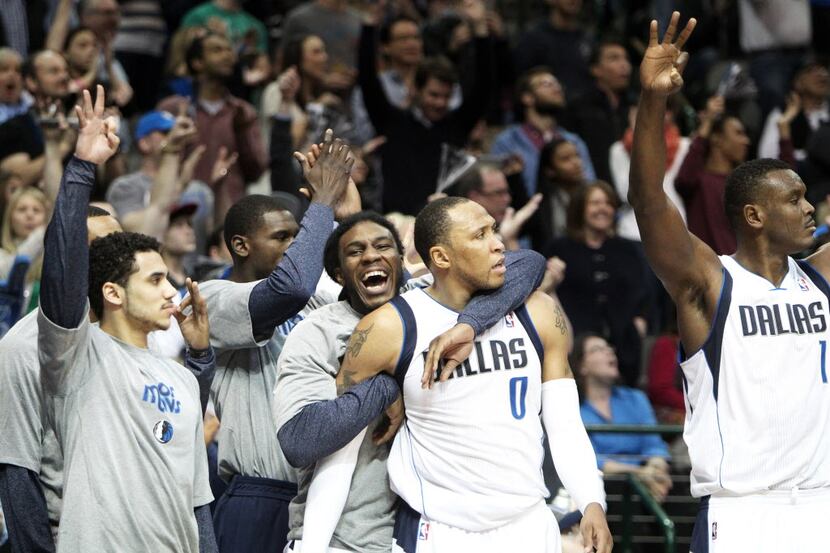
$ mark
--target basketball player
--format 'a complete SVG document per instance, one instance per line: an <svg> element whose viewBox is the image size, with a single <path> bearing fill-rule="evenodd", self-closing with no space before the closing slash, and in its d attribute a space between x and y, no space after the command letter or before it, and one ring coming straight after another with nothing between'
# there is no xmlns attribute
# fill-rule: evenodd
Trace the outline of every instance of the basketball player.
<svg viewBox="0 0 830 553"><path fill-rule="evenodd" d="M336 292L327 299L314 296L323 268L323 248L334 224L334 210L349 189L350 149L329 132L312 169L305 171L312 201L299 228L293 216L279 200L266 196L247 196L231 207L226 216L224 228L226 243L233 259L233 267L227 280L215 280L204 283L202 290L208 304L211 321L211 341L217 352L217 368L211 393L221 425L217 439L219 475L230 482L229 487L217 503L214 518L217 540L221 551L239 553L283 550L288 530L288 504L296 493L296 475L280 449L272 415L272 395L276 378L277 360L286 336L299 317L311 309L310 303L336 302Z"/></svg>
<svg viewBox="0 0 830 553"><path fill-rule="evenodd" d="M505 279L503 246L495 234L495 222L480 205L463 198L444 198L426 206L415 221L415 245L436 280L428 289L407 292L362 319L352 335L336 381L341 393L356 383L384 371L394 375L401 386L407 417L395 438L387 463L391 487L403 501L395 522L395 550L410 553L462 551L491 551L558 552L561 547L556 521L544 501L548 494L542 476L542 416L550 439L552 456L559 475L583 512L582 530L586 543L605 553L612 547L604 512L604 491L596 470L596 459L579 415L577 391L567 363L567 333L562 312L556 312L552 298L539 292L476 339L474 354L454 371L449 381L434 383L431 389L422 387L421 380L428 345L433 338L455 325L457 314L476 292L498 289Z"/></svg>
<svg viewBox="0 0 830 553"><path fill-rule="evenodd" d="M55 434L64 455L63 502L57 547L61 551L184 551L215 550L207 504L212 500L208 481L198 384L192 374L178 363L155 356L146 349L148 331L167 328L175 314L192 356L200 358L211 355L205 306L194 283L190 283L191 298L177 308L171 301L176 292L166 279L166 270L154 239L142 235L119 232L97 239L87 248L84 220L96 166L107 161L119 147L113 121L103 119L104 91L99 85L94 108L89 91L84 91L83 107L76 108L80 126L75 155L66 168L54 213L46 232L38 327L38 342L43 394L54 399ZM91 305L100 321L100 327L91 325L87 313ZM190 316L181 312L192 306Z"/></svg>
<svg viewBox="0 0 830 553"><path fill-rule="evenodd" d="M354 474L344 483L348 499L334 515L336 525L330 540L321 544L331 551L387 552L391 550L395 496L390 490L386 468L389 446L377 442L385 430L378 416L399 394L397 385L389 375L381 375L390 382L389 388L372 389L370 379L350 390L352 397L336 396L334 381L349 338L361 316L382 305L398 294L403 278L403 247L394 226L385 218L373 212L362 212L343 220L327 241L324 258L327 274L342 285L346 300L319 308L298 325L287 339L279 361L274 407L280 444L288 460L298 467L298 495L292 501L288 551L300 551L311 545L303 539L320 541L303 522L311 501L309 491L320 475L314 465L359 434L371 420L371 431L360 443ZM520 305L539 283L544 273L545 260L536 252L523 251L507 253L505 263L510 282L494 293L474 298L458 316L458 323L468 325L480 333L503 317L513 303ZM327 504L332 502L331 487L342 486L344 482L322 487L327 494L318 500ZM422 278L406 283L406 289L427 285Z"/></svg>
<svg viewBox="0 0 830 553"><path fill-rule="evenodd" d="M52 533L57 531L59 516L63 459L56 441L53 426L47 423L42 400L37 347L37 311L33 311L18 321L0 341L0 426L3 430L0 434L0 502L3 506L12 552L39 552L54 551ZM87 215L88 241L122 230L118 221L105 210L90 206Z"/></svg>
<svg viewBox="0 0 830 553"><path fill-rule="evenodd" d="M674 13L661 43L655 21L651 22L649 44L640 68L642 90L635 129L629 195L650 264L677 305L687 411L684 434L691 458L691 493L703 500L692 538L693 553L807 551L825 548L825 538L814 530L824 528L830 508L830 385L826 369L827 344L830 337L827 278L830 274L830 250L823 249L801 262L789 257L811 246L814 208L805 200L805 184L785 163L768 159L753 160L737 167L726 180L724 207L738 239L734 256L719 256L686 229L678 212L662 188L666 152L663 130L667 96L680 90L687 54L681 50L696 24L692 18L674 42L680 14Z"/></svg>

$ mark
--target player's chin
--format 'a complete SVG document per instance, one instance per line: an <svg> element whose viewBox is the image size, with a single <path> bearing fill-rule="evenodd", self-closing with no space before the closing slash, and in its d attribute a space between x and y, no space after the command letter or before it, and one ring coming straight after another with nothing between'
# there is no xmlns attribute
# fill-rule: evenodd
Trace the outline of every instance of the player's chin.
<svg viewBox="0 0 830 553"><path fill-rule="evenodd" d="M486 290L491 290L499 288L503 285L505 281L505 277L504 273L491 272L488 279L486 285L482 288Z"/></svg>
<svg viewBox="0 0 830 553"><path fill-rule="evenodd" d="M169 329L172 323L171 320L171 316L167 316L165 317L161 317L154 321L154 329L164 331Z"/></svg>

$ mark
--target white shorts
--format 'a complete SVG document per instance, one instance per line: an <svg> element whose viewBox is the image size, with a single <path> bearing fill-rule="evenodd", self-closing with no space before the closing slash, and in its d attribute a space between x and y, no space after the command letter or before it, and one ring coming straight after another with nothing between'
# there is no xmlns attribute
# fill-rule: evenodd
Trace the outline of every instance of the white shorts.
<svg viewBox="0 0 830 553"><path fill-rule="evenodd" d="M452 553L465 552L488 553L510 553L518 551L525 553L561 553L561 542L558 524L553 514L543 500L537 505L507 524L494 529L481 532L472 532L449 526L436 521L425 520L408 506L399 509L396 521L392 553Z"/></svg>
<svg viewBox="0 0 830 553"><path fill-rule="evenodd" d="M730 553L737 552L770 553L820 551L824 550L822 535L830 513L830 489L822 488L811 490L774 491L736 497L709 497L702 500L691 540L690 553Z"/></svg>

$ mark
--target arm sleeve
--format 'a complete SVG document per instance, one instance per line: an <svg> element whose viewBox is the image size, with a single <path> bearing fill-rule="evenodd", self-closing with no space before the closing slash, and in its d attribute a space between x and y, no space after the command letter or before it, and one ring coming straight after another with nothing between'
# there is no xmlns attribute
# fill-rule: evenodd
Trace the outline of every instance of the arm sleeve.
<svg viewBox="0 0 830 553"><path fill-rule="evenodd" d="M88 285L88 256L86 215L95 175L95 164L73 157L64 172L53 215L45 234L44 258L40 291L40 306L44 315L57 325L66 328L76 328L83 318L87 301Z"/></svg>
<svg viewBox="0 0 830 553"><path fill-rule="evenodd" d="M593 448L586 432L580 416L578 395L575 381L570 378L562 378L542 383L542 417L548 436L552 459L558 476L583 513L590 503L597 503L606 509L605 494L603 483L599 473L596 469L597 463Z"/></svg>
<svg viewBox="0 0 830 553"><path fill-rule="evenodd" d="M298 173L295 169L292 153L291 119L273 115L271 119L271 127L269 151L270 157L270 179L272 191L284 191L294 194L298 193L300 179Z"/></svg>
<svg viewBox="0 0 830 553"><path fill-rule="evenodd" d="M544 276L546 262L543 256L533 250L519 250L514 252L505 252L505 262L506 270L504 284L497 290L474 297L459 316L458 322L469 324L474 330L477 336L510 312L522 305L541 282Z"/></svg>
<svg viewBox="0 0 830 553"><path fill-rule="evenodd" d="M215 537L213 524L211 515L209 505L204 505L195 508L194 513L197 523L199 538L199 553L218 553L218 546Z"/></svg>
<svg viewBox="0 0 830 553"><path fill-rule="evenodd" d="M326 241L333 227L334 216L331 208L312 202L303 218L298 235L272 273L253 288L249 297L248 307L254 332L254 336L258 338L269 337L274 333L274 328L301 310L314 293L323 270L323 252Z"/></svg>
<svg viewBox="0 0 830 553"><path fill-rule="evenodd" d="M310 465L344 447L373 420L395 401L399 393L398 385L393 377L385 373L381 373L356 385L335 399L311 403L305 406L279 429L278 438L284 454L291 465L298 468Z"/></svg>
<svg viewBox="0 0 830 553"><path fill-rule="evenodd" d="M317 463L308 493L303 523L303 549L309 551L326 551L329 545L347 500L360 449L367 431L365 428L344 447Z"/></svg>
<svg viewBox="0 0 830 553"><path fill-rule="evenodd" d="M184 366L195 376L198 383L200 401L203 417L205 413L209 399L210 390L215 372L215 354L213 348L210 347L205 350L192 350L188 349L185 354Z"/></svg>
<svg viewBox="0 0 830 553"><path fill-rule="evenodd" d="M358 51L358 81L363 95L364 103L370 120L378 135L386 133L389 117L396 109L389 101L377 76L376 63L376 30L374 26L363 25L361 33Z"/></svg>
<svg viewBox="0 0 830 553"><path fill-rule="evenodd" d="M46 503L37 473L15 465L1 464L0 469L0 500L13 553L36 552L54 552L55 548L50 527Z"/></svg>

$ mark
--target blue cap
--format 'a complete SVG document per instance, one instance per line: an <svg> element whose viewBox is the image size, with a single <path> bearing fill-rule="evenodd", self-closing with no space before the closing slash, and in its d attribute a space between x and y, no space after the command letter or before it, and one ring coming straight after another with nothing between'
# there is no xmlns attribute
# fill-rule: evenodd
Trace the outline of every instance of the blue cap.
<svg viewBox="0 0 830 553"><path fill-rule="evenodd" d="M164 111L151 111L142 116L138 121L135 133L136 140L140 140L154 131L167 132L174 126L175 118L172 114Z"/></svg>

